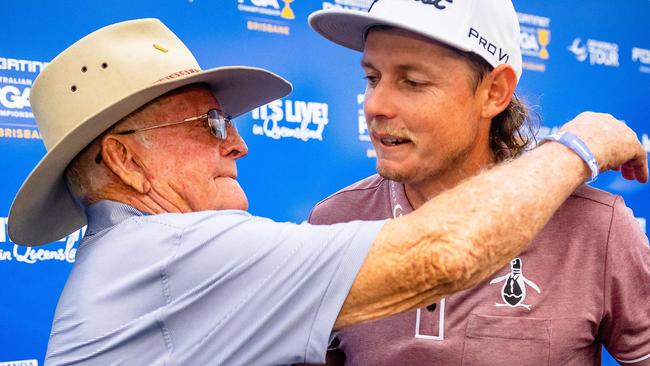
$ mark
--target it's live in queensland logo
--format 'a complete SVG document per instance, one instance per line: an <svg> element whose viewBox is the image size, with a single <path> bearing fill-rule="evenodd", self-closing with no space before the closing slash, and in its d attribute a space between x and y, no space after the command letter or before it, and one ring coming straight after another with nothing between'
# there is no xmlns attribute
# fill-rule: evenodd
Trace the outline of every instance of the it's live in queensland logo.
<svg viewBox="0 0 650 366"><path fill-rule="evenodd" d="M80 229L56 242L37 247L28 247L15 244L10 241L7 231L7 217L0 217L0 263L10 261L19 262L27 264L35 264L40 262L51 261L74 263L76 255L78 242L83 237L86 227Z"/></svg>
<svg viewBox="0 0 650 366"><path fill-rule="evenodd" d="M253 110L251 115L253 119L260 122L253 124L252 131L254 135L266 136L273 139L292 138L304 141L315 140L322 141L325 127L329 122L329 108L328 104L319 102L292 100L284 99L286 100L277 100L260 107Z"/></svg>
<svg viewBox="0 0 650 366"><path fill-rule="evenodd" d="M247 13L246 22L246 28L251 31L255 31L285 35L290 35L291 30L289 21L295 20L296 16L291 4L296 0L237 0L237 9L241 12Z"/></svg>
<svg viewBox="0 0 650 366"><path fill-rule="evenodd" d="M523 61L523 68L529 70L542 72L546 70L546 63L550 56L548 49L551 39L550 25L551 21L549 18L541 16L522 13L517 13L520 25L520 45Z"/></svg>
<svg viewBox="0 0 650 366"><path fill-rule="evenodd" d="M6 138L17 139L40 139L41 137L35 125L30 104L30 94L32 85L34 80L38 74L47 64L46 62L20 59L8 57L0 56L0 139Z"/></svg>

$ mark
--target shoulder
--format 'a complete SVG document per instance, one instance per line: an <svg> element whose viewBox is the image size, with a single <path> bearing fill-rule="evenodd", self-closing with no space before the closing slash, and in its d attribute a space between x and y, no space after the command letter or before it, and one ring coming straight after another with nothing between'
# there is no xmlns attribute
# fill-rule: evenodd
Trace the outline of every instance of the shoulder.
<svg viewBox="0 0 650 366"><path fill-rule="evenodd" d="M210 230L217 230L221 228L248 221L252 218L251 214L247 212L239 210L210 210L208 211L202 211L187 213L167 213L163 214L137 217L133 220L136 225L145 226L154 229L162 229L167 228L173 231L178 231L195 230L202 227L210 228Z"/></svg>
<svg viewBox="0 0 650 366"><path fill-rule="evenodd" d="M562 221L567 223L573 221L577 221L585 223L594 223L598 222L602 225L607 225L611 220L617 206L624 205L622 197L594 187L583 185L570 195L558 210L553 218L561 218Z"/></svg>
<svg viewBox="0 0 650 366"><path fill-rule="evenodd" d="M631 209L627 207L622 196L614 194L592 187L584 185L576 190L562 205L557 211L547 226L546 232L559 232L572 237L580 237L601 238L605 242L612 240L614 232L631 230L637 231L641 227L635 218Z"/></svg>
<svg viewBox="0 0 650 366"><path fill-rule="evenodd" d="M376 195L378 191L382 191L387 185L387 181L383 178L376 174L375 174L352 184L342 189L327 197L315 205L318 207L327 207L328 205L337 204L346 201L361 201L370 196Z"/></svg>
<svg viewBox="0 0 650 366"><path fill-rule="evenodd" d="M374 220L385 219L383 212L380 207L391 204L388 200L389 190L388 181L376 174L375 174L352 184L338 191L317 203L310 213L309 222L316 224L329 224L354 220L356 219L367 220Z"/></svg>
<svg viewBox="0 0 650 366"><path fill-rule="evenodd" d="M566 214L570 214L576 219L580 219L586 221L591 221L597 218L601 218L610 222L617 217L625 217L635 222L631 209L627 207L622 196L589 186L583 185L576 190L564 203L557 212L558 215Z"/></svg>
<svg viewBox="0 0 650 366"><path fill-rule="evenodd" d="M552 217L545 231L559 232L572 237L580 236L597 237L605 237L611 225L615 212L615 208L622 203L622 197L584 184L568 197Z"/></svg>
<svg viewBox="0 0 650 366"><path fill-rule="evenodd" d="M609 192L586 185L581 185L570 197L567 202L579 204L586 204L595 208L602 206L601 209L613 208L617 201L622 201L622 198Z"/></svg>

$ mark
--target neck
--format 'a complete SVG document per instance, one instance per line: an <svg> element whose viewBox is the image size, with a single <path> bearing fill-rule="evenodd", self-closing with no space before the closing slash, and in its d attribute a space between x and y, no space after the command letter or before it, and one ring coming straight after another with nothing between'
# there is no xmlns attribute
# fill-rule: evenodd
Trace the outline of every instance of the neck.
<svg viewBox="0 0 650 366"><path fill-rule="evenodd" d="M480 154L475 158L469 157L462 163L444 171L439 172L437 175L428 177L424 180L418 181L404 182L406 195L413 209L417 209L430 199L445 191L454 187L466 179L471 177L489 168L495 164L495 159L490 149L489 153Z"/></svg>
<svg viewBox="0 0 650 366"><path fill-rule="evenodd" d="M146 194L141 194L132 190L124 189L126 188L119 186L113 187L109 186L105 187L101 195L103 199L107 199L126 204L136 209L141 212L153 215L172 212L190 212L191 210L187 207L182 207L173 204L169 201L165 199L155 191L151 190Z"/></svg>

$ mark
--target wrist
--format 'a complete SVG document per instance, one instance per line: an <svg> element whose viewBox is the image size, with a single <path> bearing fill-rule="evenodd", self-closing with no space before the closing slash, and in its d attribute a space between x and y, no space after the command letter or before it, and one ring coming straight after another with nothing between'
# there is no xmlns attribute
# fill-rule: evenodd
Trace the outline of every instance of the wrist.
<svg viewBox="0 0 650 366"><path fill-rule="evenodd" d="M566 178L568 172L572 173L570 175L576 175L572 178L578 186L591 178L591 170L577 154L569 148L559 143L544 143L545 141L540 141L537 148L534 150L540 150L540 153L545 156L545 159L556 163L552 165L558 165Z"/></svg>
<svg viewBox="0 0 650 366"><path fill-rule="evenodd" d="M595 181L599 173L599 167L594 155L585 143L576 135L569 131L566 131L561 133L548 135L542 139L542 143L549 141L552 141L562 145L571 151L575 155L581 159L588 170L590 178L587 182L588 183Z"/></svg>

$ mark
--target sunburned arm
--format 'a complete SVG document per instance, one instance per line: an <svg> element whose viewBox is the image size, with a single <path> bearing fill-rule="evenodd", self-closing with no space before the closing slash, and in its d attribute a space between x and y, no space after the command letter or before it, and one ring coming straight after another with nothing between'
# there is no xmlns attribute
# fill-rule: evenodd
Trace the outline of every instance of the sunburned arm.
<svg viewBox="0 0 650 366"><path fill-rule="evenodd" d="M379 318L431 303L445 296L476 284L503 266L526 247L570 194L589 177L590 173L585 163L572 151L557 143L547 143L525 155L466 181L456 187L437 196L409 215L387 222L380 231L348 295L335 324L335 329ZM564 127L580 136L593 151L602 170L619 168L626 163L622 170L625 177L647 181L647 166L646 155L633 132L610 116L588 114ZM603 127L591 121L584 122L588 117L605 119Z"/></svg>

